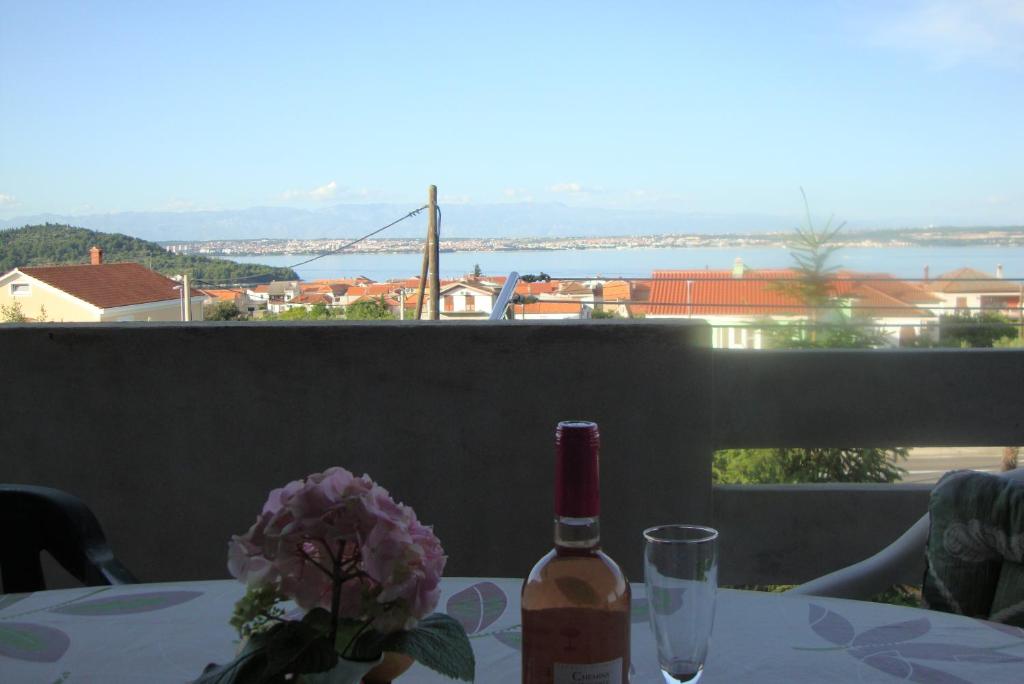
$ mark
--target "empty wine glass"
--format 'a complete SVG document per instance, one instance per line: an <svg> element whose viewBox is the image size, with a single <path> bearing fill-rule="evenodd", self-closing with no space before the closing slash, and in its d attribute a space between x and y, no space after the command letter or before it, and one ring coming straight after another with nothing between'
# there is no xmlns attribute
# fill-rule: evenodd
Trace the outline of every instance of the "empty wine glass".
<svg viewBox="0 0 1024 684"><path fill-rule="evenodd" d="M644 529L645 546L644 559L645 579L650 621L655 638L660 666L666 683L697 682L701 679L714 619L718 569L717 546L718 532L711 528L693 525L673 524Z"/></svg>

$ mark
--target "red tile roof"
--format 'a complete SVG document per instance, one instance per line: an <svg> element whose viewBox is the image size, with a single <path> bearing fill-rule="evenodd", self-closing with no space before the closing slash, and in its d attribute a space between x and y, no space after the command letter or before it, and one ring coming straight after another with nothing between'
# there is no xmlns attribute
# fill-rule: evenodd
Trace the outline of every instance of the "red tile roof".
<svg viewBox="0 0 1024 684"><path fill-rule="evenodd" d="M136 263L113 263L94 265L74 265L43 267L22 267L20 271L97 307L105 309L153 302L180 299L178 283ZM193 290L193 296L199 295L198 291Z"/></svg>
<svg viewBox="0 0 1024 684"><path fill-rule="evenodd" d="M558 291L559 287L559 281L553 281L545 282L541 281L535 282L530 282L518 281L515 288L515 293L525 295L535 295L552 293Z"/></svg>
<svg viewBox="0 0 1024 684"><path fill-rule="evenodd" d="M873 283L860 283L850 294L853 312L858 315L874 318L932 318L936 316L933 312L918 307L875 288Z"/></svg>
<svg viewBox="0 0 1024 684"><path fill-rule="evenodd" d="M732 271L717 270L669 271L655 271L649 303L643 310L652 315L727 315L750 316L773 315L807 315L809 311L797 293L780 288L778 281L798 279L800 274L790 269L745 271L742 277L733 277ZM866 274L843 271L835 274L829 282L829 289L834 297L851 300L854 311L859 314L874 317L934 317L926 307L941 300L916 286L884 274Z"/></svg>
<svg viewBox="0 0 1024 684"><path fill-rule="evenodd" d="M744 277L733 278L731 270L654 271L650 295L651 304L643 308L650 315L795 315L806 314L806 308L799 298L791 294L783 292L775 281L792 280L798 277L794 270L769 270L747 271Z"/></svg>
<svg viewBox="0 0 1024 684"><path fill-rule="evenodd" d="M387 306L397 307L400 303L395 297L387 295L379 295L375 296L369 295L364 295L351 302L351 304L361 303L365 302L382 303ZM408 301L406 306L408 309Z"/></svg>
<svg viewBox="0 0 1024 684"><path fill-rule="evenodd" d="M346 296L355 297L366 295L383 295L390 294L396 290L396 286L392 283L374 283L369 285L357 286L352 286L345 292Z"/></svg>
<svg viewBox="0 0 1024 684"><path fill-rule="evenodd" d="M290 300L285 303L294 304L331 304L332 302L329 296L321 293L310 292L308 293L304 293Z"/></svg>
<svg viewBox="0 0 1024 684"><path fill-rule="evenodd" d="M969 268L962 268L940 275L934 282L927 284L928 289L935 292L956 293L1006 293L1013 294L1019 291L1018 283L1002 281L990 274Z"/></svg>
<svg viewBox="0 0 1024 684"><path fill-rule="evenodd" d="M361 285L373 283L374 281L364 276L358 276L353 278L333 278L317 279L310 282L314 284L320 284L333 285L337 284L344 285Z"/></svg>
<svg viewBox="0 0 1024 684"><path fill-rule="evenodd" d="M303 294L327 294L331 293L331 285L322 283L300 283L300 292Z"/></svg>
<svg viewBox="0 0 1024 684"><path fill-rule="evenodd" d="M229 289L200 289L198 292L219 301L224 301L233 302L240 294L238 291Z"/></svg>
<svg viewBox="0 0 1024 684"><path fill-rule="evenodd" d="M645 301L650 298L651 280L611 280L603 283L602 295L605 302L634 302Z"/></svg>
<svg viewBox="0 0 1024 684"><path fill-rule="evenodd" d="M515 313L520 313L524 311L524 305L526 314L553 314L557 313L572 314L578 314L581 310L582 306L579 302L571 301L538 301L523 305L519 304L513 306Z"/></svg>
<svg viewBox="0 0 1024 684"><path fill-rule="evenodd" d="M881 273L862 273L842 271L837 276L837 283L841 283L843 278L856 279L865 279L860 283L854 283L850 290L856 296L857 289L861 286L868 286L878 291L882 292L903 302L918 304L936 304L942 302L941 298L934 295L914 284L906 281L900 280L889 274Z"/></svg>
<svg viewBox="0 0 1024 684"><path fill-rule="evenodd" d="M602 290L604 301L625 301L631 299L631 294L632 288L629 281L618 280L604 282Z"/></svg>

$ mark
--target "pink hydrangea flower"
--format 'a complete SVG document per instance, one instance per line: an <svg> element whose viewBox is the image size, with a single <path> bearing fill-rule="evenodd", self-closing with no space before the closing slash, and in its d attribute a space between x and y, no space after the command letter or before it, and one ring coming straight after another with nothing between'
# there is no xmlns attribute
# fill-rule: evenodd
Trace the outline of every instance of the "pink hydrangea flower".
<svg viewBox="0 0 1024 684"><path fill-rule="evenodd" d="M373 628L382 633L409 628L435 608L440 594L439 584L446 560L441 544L430 528L421 524L412 509L394 501L390 494L367 476L357 477L343 468L334 467L271 491L255 523L245 534L234 536L229 544L228 568L233 576L251 586L272 586L306 610L319 606L331 611L335 584L339 584L339 617L372 622Z"/></svg>

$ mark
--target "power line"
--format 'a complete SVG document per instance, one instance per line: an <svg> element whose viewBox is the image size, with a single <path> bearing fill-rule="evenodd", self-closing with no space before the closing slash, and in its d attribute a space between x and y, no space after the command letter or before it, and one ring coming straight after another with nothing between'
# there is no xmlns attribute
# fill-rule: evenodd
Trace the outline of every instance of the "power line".
<svg viewBox="0 0 1024 684"><path fill-rule="evenodd" d="M551 275L550 280L577 282L596 281L618 281L651 283L658 282L769 282L788 283L809 281L811 279L796 277L770 277L744 276L740 277L724 276L706 277L697 275L688 277L613 276L557 276ZM954 283L1003 283L1007 282L1024 283L1024 277L976 277L954 278L907 278L896 276L835 277L823 276L820 281L814 278L814 282L822 282L827 284L838 283L880 282L887 283L914 282L933 283L949 282Z"/></svg>
<svg viewBox="0 0 1024 684"><path fill-rule="evenodd" d="M370 238L399 223L420 213L427 208L427 205L423 205L390 223L360 237L334 249L323 252L313 257L284 268L293 270L297 267L310 263L324 257L339 253L346 250L351 247ZM239 283L245 281L258 279L267 277L266 275L255 275L245 277L232 279L232 283Z"/></svg>
<svg viewBox="0 0 1024 684"><path fill-rule="evenodd" d="M341 252L409 218L418 214L427 208L427 205L423 205L392 222L365 235L335 249L324 252L304 261L292 265L286 268L293 269L324 257Z"/></svg>

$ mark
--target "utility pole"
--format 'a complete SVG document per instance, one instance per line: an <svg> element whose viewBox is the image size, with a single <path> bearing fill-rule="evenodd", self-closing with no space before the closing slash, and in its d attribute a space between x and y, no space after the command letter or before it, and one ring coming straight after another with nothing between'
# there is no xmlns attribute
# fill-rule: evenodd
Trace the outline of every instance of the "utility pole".
<svg viewBox="0 0 1024 684"><path fill-rule="evenodd" d="M439 308L440 298L439 291L440 287L439 278L439 238L437 220L437 188L434 184L428 187L428 223L430 238L428 242L430 249L429 255L430 259L430 319L439 321L440 306Z"/></svg>
<svg viewBox="0 0 1024 684"><path fill-rule="evenodd" d="M421 320L423 312L427 277L430 260L432 230L430 222L428 222L428 228L423 253L418 289L418 298L416 306L415 320Z"/></svg>
<svg viewBox="0 0 1024 684"><path fill-rule="evenodd" d="M185 273L183 276L182 292L183 300L183 315L182 320L187 322L192 320L191 309L190 278L189 274Z"/></svg>

